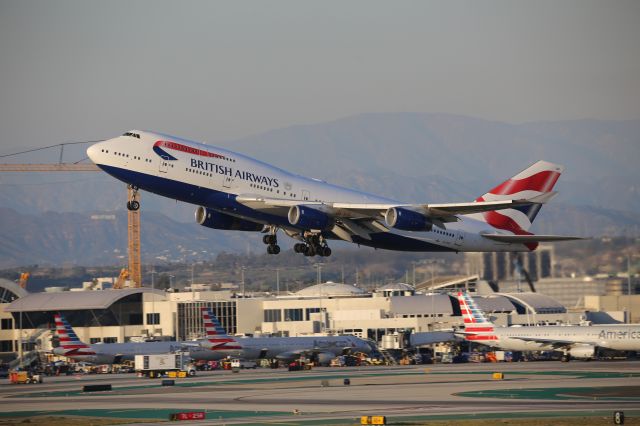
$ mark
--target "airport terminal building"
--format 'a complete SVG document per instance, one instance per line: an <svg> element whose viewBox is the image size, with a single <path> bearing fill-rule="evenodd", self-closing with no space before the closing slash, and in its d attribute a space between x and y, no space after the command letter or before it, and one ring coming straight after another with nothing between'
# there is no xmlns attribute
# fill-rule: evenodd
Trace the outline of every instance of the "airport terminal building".
<svg viewBox="0 0 640 426"><path fill-rule="evenodd" d="M150 340L192 340L204 337L200 308L211 307L229 334L291 336L329 334L350 334L384 343L385 337L397 333L416 333L451 329L463 326L455 288L443 286L435 293L420 293L408 284L396 283L383 286L372 292L347 284L328 282L312 285L297 292L284 295L243 295L228 291L168 292L143 288L28 293L14 283L2 279L0 283L0 293L3 297L0 307L0 352L6 355L19 352L19 341L23 341L23 352L36 348L46 350L57 344L52 335L53 315L59 311L71 323L80 339L88 343L106 343ZM539 293L493 293L475 297L479 305L498 325L567 323L576 324L588 318L584 311L571 312L552 298Z"/></svg>

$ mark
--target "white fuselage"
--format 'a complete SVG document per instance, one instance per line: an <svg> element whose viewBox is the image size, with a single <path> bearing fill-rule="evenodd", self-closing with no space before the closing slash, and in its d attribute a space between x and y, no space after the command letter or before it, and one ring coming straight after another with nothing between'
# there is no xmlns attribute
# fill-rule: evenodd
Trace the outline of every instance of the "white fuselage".
<svg viewBox="0 0 640 426"><path fill-rule="evenodd" d="M540 342L534 340L548 341L569 342L577 344L591 345L602 348L625 351L640 351L640 324L632 324L628 325L603 325L581 326L539 326L507 327L495 328L494 333L498 340L491 341L476 341L506 350L522 351L541 350L553 350L558 349L558 344Z"/></svg>
<svg viewBox="0 0 640 426"><path fill-rule="evenodd" d="M293 174L255 159L228 150L157 133L136 131L139 137L121 136L91 146L87 152L92 161L108 173L125 182L144 190L181 201L203 206L228 215L258 223L293 228L285 216L254 210L236 201L236 197L249 195L297 202L352 203L373 204L392 203L401 204L396 201L330 184L326 182ZM499 242L487 239L481 233L499 233L487 224L467 216L459 216L459 222L447 223L446 230L435 226L429 231L412 232L395 230L371 234L371 239L360 239L356 236L353 242L378 248L413 251L530 251L524 244ZM168 141L180 146L181 150L169 149L157 145L161 141ZM336 238L334 234L327 238Z"/></svg>
<svg viewBox="0 0 640 426"><path fill-rule="evenodd" d="M74 353L70 353L62 347L53 348L53 353L57 355L65 356L79 362L87 362L97 364L108 364L119 363L122 361L133 361L136 355L150 355L171 353L182 351L186 353L194 360L211 360L196 346L198 342L188 342L162 341L160 342L139 342L90 344L88 351L94 352L94 354L86 355L81 354L84 350Z"/></svg>
<svg viewBox="0 0 640 426"><path fill-rule="evenodd" d="M339 356L346 352L354 353L359 352L370 353L372 348L367 342L354 336L308 336L303 337L248 337L235 339L241 349L228 350L221 348L202 348L213 354L211 359L238 358L249 360L262 359L260 358L291 360L304 354L323 353ZM233 347L237 343L230 343Z"/></svg>

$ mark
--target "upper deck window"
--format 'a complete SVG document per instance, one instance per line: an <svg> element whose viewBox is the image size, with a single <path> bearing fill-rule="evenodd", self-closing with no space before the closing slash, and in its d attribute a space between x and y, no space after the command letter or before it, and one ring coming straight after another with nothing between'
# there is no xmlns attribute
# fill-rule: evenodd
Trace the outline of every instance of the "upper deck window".
<svg viewBox="0 0 640 426"><path fill-rule="evenodd" d="M140 135L136 133L128 132L127 132L122 135L124 136L128 136L140 139Z"/></svg>

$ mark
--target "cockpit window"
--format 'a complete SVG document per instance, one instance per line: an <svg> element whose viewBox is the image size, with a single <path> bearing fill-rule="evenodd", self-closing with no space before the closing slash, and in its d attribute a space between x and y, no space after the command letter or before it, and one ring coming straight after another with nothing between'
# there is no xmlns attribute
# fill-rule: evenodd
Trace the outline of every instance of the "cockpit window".
<svg viewBox="0 0 640 426"><path fill-rule="evenodd" d="M136 133L128 132L127 132L122 135L124 136L128 136L140 139L140 135Z"/></svg>

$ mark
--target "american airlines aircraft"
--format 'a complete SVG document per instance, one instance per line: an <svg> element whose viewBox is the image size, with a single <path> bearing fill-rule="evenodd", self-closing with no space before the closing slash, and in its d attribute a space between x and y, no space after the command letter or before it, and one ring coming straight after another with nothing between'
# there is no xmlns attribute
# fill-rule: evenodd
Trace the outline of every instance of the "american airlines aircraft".
<svg viewBox="0 0 640 426"><path fill-rule="evenodd" d="M229 336L213 313L209 308L202 308L203 320L207 336L206 340L199 342L200 346L217 355L215 359L222 359L230 357L248 360L267 359L276 359L284 361L292 361L303 356L307 356L323 365L328 365L331 360L337 356L358 352L371 353L372 347L368 342L355 336L348 335L342 336L315 336L293 337L256 337L236 338Z"/></svg>
<svg viewBox="0 0 640 426"><path fill-rule="evenodd" d="M194 342L178 342L168 341L152 342L104 343L88 345L80 340L67 320L59 314L55 315L56 332L61 346L54 348L52 352L57 355L64 356L78 362L87 362L93 364L118 364L125 360L134 360L136 355L166 354L172 352L182 351L187 352L192 359L197 360L203 359L208 360L209 358L197 356L203 351L195 351L191 352L190 348Z"/></svg>
<svg viewBox="0 0 640 426"><path fill-rule="evenodd" d="M562 361L569 361L572 357L577 358L590 359L595 356L597 348L625 351L640 351L640 324L576 326L531 326L497 327L488 319L469 294L460 292L458 298L465 325L463 335L467 341L478 343L503 350L522 351L558 351L563 352Z"/></svg>
<svg viewBox="0 0 640 426"><path fill-rule="evenodd" d="M528 231L541 206L556 194L552 189L563 170L562 166L540 160L472 202L437 204L409 204L333 185L326 182L297 175L235 152L159 133L133 130L118 137L88 147L87 154L98 167L137 190L144 190L198 206L195 213L196 223L214 229L264 232L263 240L269 254L278 254L277 234L278 230L299 241L294 246L294 250L307 256L328 256L332 253L326 241L336 239L376 248L405 251L533 251L539 242L577 239L577 237L550 235L534 235ZM126 203L129 210L138 210L141 204L134 199Z"/></svg>

